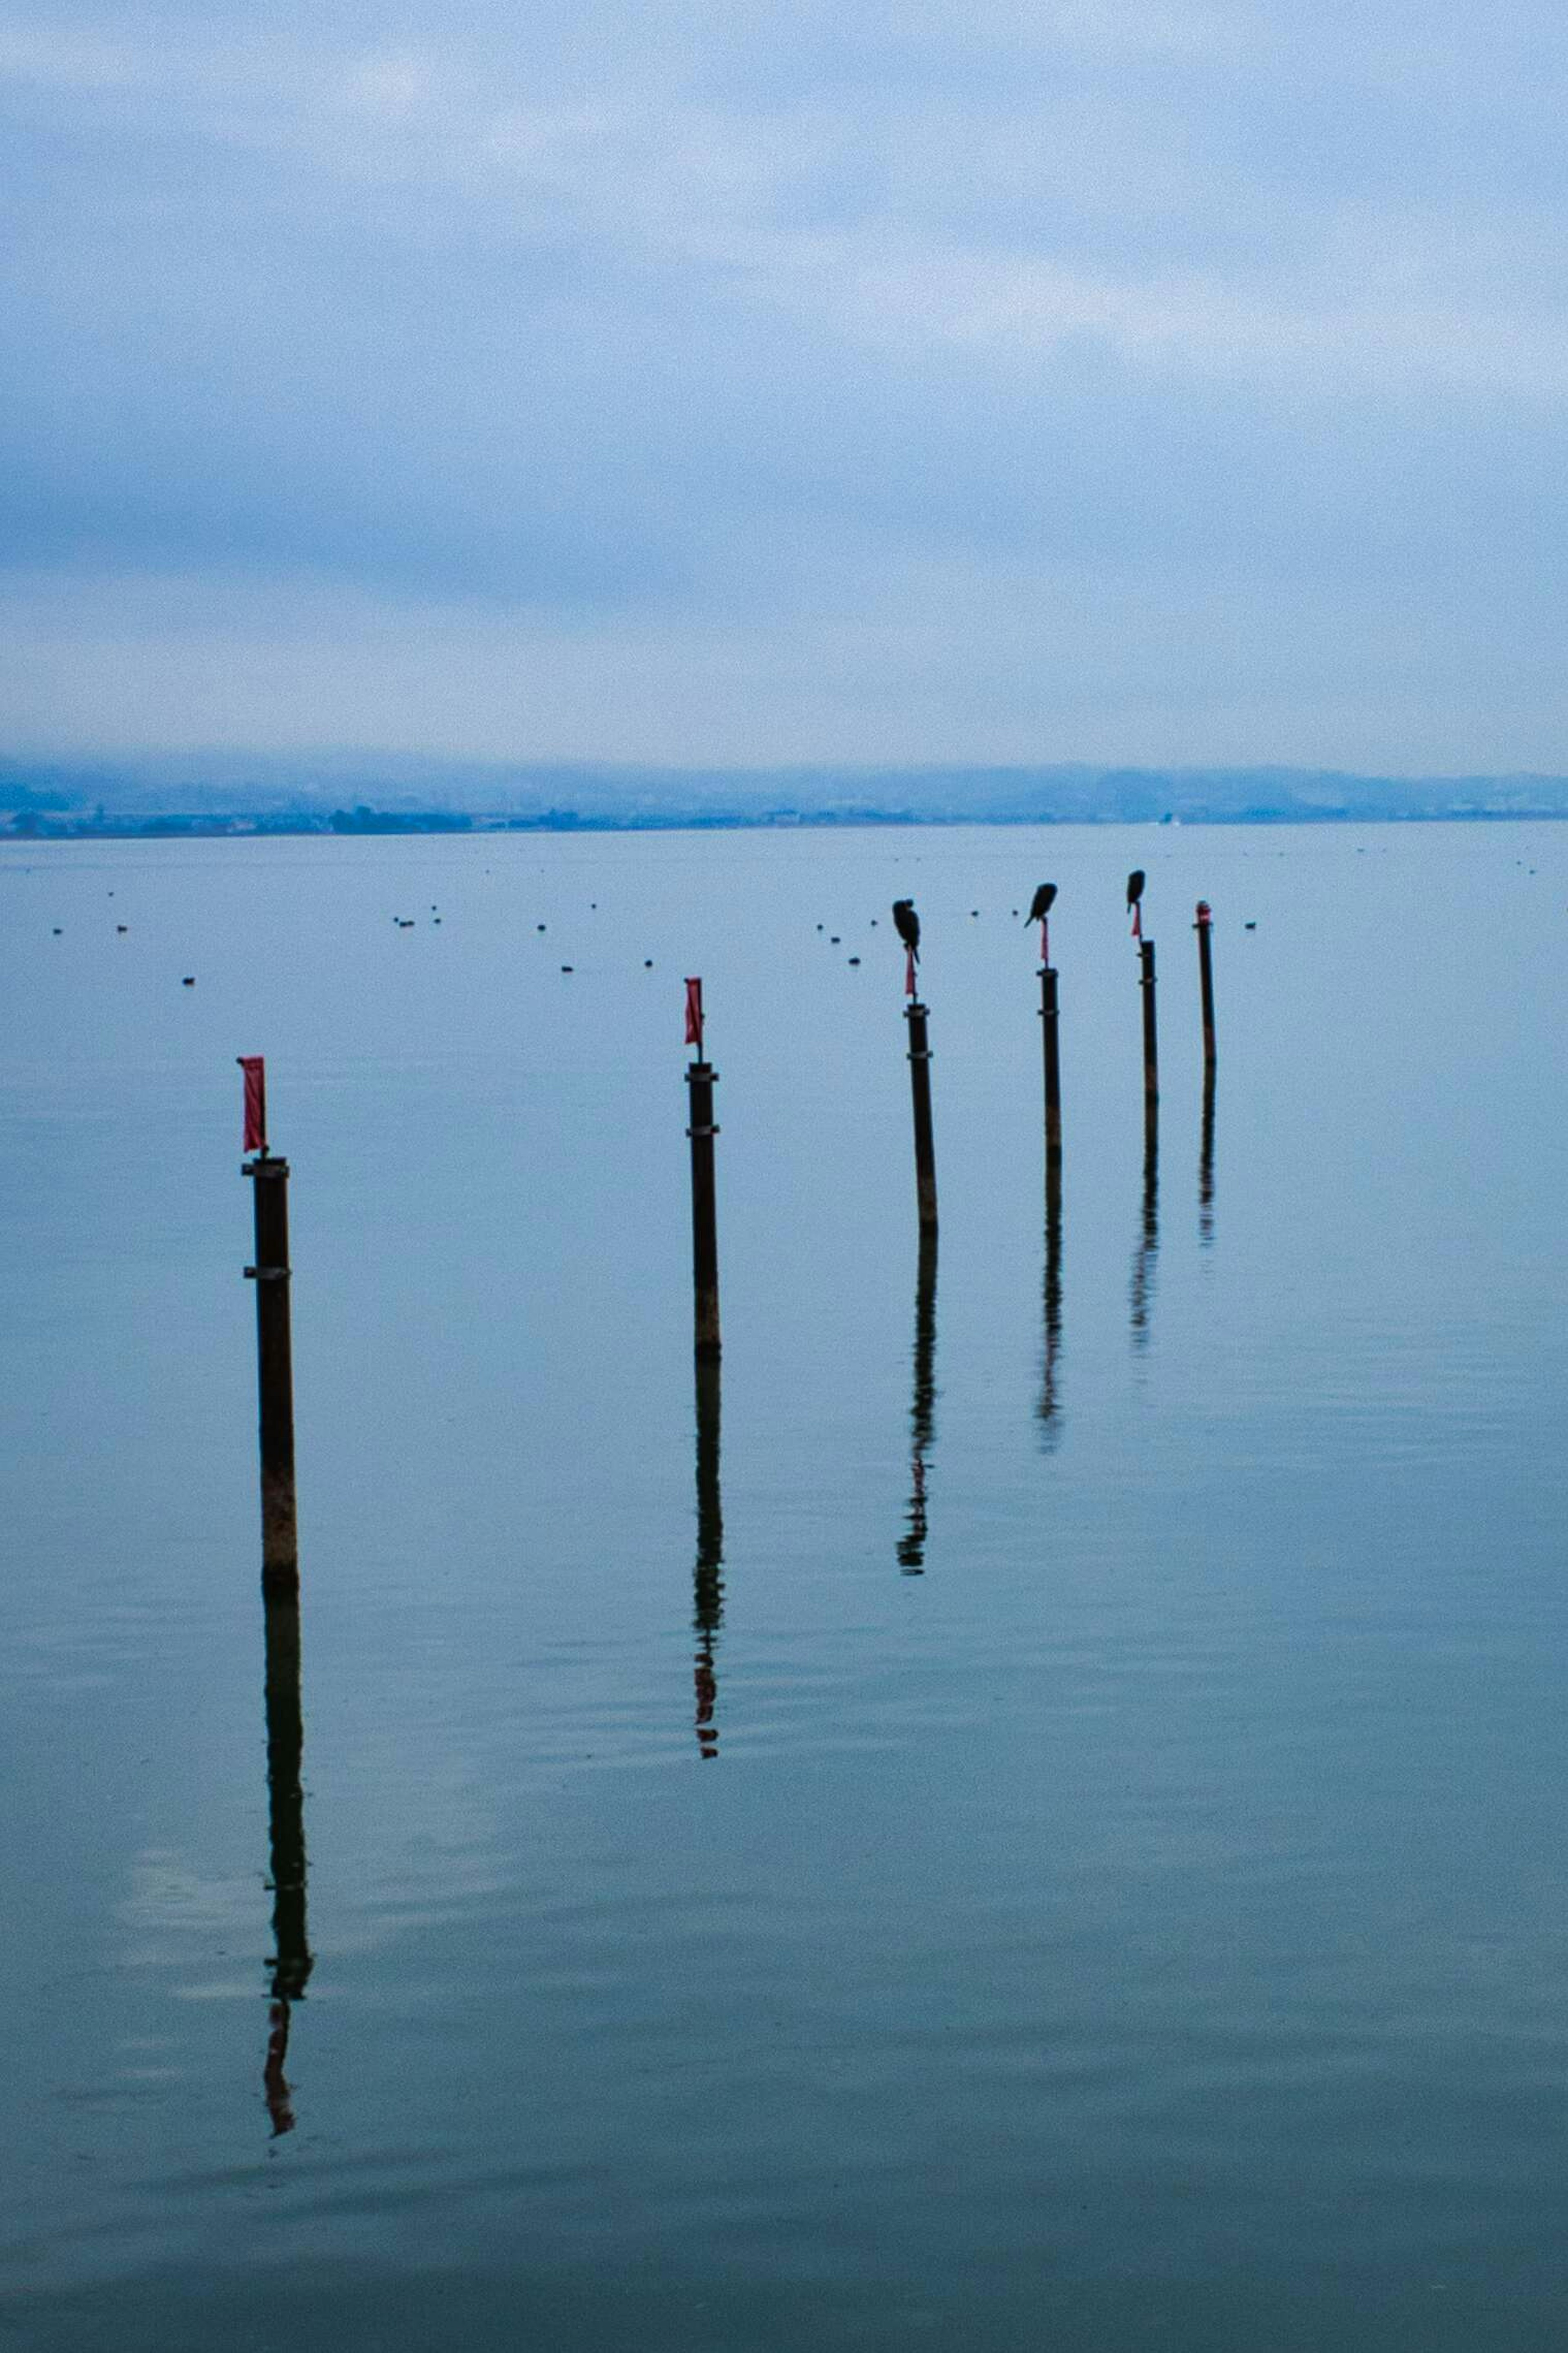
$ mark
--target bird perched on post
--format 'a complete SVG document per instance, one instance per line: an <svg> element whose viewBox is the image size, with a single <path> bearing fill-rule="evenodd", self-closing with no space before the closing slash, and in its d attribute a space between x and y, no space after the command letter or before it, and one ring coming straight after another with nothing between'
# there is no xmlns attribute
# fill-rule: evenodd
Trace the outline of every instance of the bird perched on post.
<svg viewBox="0 0 1568 2353"><path fill-rule="evenodd" d="M1134 938L1142 940L1141 902L1146 879L1143 870L1135 870L1129 874L1127 881L1127 906L1132 915L1131 932Z"/></svg>
<svg viewBox="0 0 1568 2353"><path fill-rule="evenodd" d="M1058 887L1053 883L1042 883L1036 888L1026 922L1038 921L1041 926L1040 944L1040 956L1042 966L1049 966L1048 934L1048 914L1058 893Z"/></svg>
<svg viewBox="0 0 1568 2353"><path fill-rule="evenodd" d="M906 949L905 994L912 1000L916 995L916 968L919 960L920 922L911 900L902 899L894 902L891 911L896 930Z"/></svg>
<svg viewBox="0 0 1568 2353"><path fill-rule="evenodd" d="M891 910L894 924L899 935L912 957L918 963L921 931L920 921L911 900L902 899L894 902Z"/></svg>

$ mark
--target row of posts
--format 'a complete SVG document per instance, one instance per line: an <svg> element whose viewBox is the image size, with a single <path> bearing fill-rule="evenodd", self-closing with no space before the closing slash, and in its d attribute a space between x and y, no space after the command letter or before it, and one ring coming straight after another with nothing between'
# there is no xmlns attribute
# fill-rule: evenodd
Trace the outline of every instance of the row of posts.
<svg viewBox="0 0 1568 2353"><path fill-rule="evenodd" d="M299 1576L289 1296L289 1162L270 1155L266 1135L265 1076L260 1058L240 1058L246 1083L246 1176L253 1185L256 1260L244 1271L256 1283L263 1582L270 1591L297 1591ZM697 1052L687 1068L692 1219L695 1353L700 1361L714 1362L721 1351L716 1206L714 1091L719 1073L705 1057L700 980L687 982L687 1041ZM923 1235L935 1236L938 1210L930 1066L929 1008L917 997L906 1006L919 1225ZM1058 976L1053 965L1040 965L1047 1194L1059 1200L1062 1152ZM1154 942L1139 939L1146 1137L1152 1138L1159 1097ZM1212 957L1212 911L1200 900L1196 913L1206 1102L1211 1102L1216 1059Z"/></svg>

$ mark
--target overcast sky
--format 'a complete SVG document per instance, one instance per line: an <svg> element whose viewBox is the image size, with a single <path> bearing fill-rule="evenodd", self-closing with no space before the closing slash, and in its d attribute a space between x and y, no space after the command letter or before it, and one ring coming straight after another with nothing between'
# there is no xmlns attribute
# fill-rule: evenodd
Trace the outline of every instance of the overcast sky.
<svg viewBox="0 0 1568 2353"><path fill-rule="evenodd" d="M47 9L0 25L0 139L13 223L0 252L0 749L52 756L215 746L707 764L936 761L1289 762L1402 772L1568 768L1564 659L1568 354L1568 14L1561 0L445 0L139 4Z"/></svg>

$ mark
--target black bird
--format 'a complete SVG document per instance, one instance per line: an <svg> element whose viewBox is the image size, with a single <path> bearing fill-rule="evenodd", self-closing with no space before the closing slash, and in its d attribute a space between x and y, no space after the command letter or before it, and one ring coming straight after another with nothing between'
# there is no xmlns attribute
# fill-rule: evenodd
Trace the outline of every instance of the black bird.
<svg viewBox="0 0 1568 2353"><path fill-rule="evenodd" d="M921 925L911 900L902 899L892 903L891 913L898 934L918 964Z"/></svg>
<svg viewBox="0 0 1568 2353"><path fill-rule="evenodd" d="M1058 893L1058 887L1053 883L1043 883L1036 889L1026 920L1029 922L1043 921L1048 914Z"/></svg>
<svg viewBox="0 0 1568 2353"><path fill-rule="evenodd" d="M1140 904L1146 879L1143 870L1134 870L1127 879L1127 906L1130 911Z"/></svg>

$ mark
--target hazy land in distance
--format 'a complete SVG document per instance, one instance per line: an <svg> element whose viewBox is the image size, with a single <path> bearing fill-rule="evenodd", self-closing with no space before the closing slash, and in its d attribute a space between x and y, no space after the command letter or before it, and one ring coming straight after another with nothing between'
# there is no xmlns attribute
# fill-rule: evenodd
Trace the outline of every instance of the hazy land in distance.
<svg viewBox="0 0 1568 2353"><path fill-rule="evenodd" d="M1393 777L1285 767L1121 768L1069 764L1026 767L690 769L582 764L487 765L340 754L289 761L225 754L80 766L0 759L0 839L35 839L251 833L368 833L817 826L1173 822L1184 824L1568 818L1568 776L1539 775Z"/></svg>

